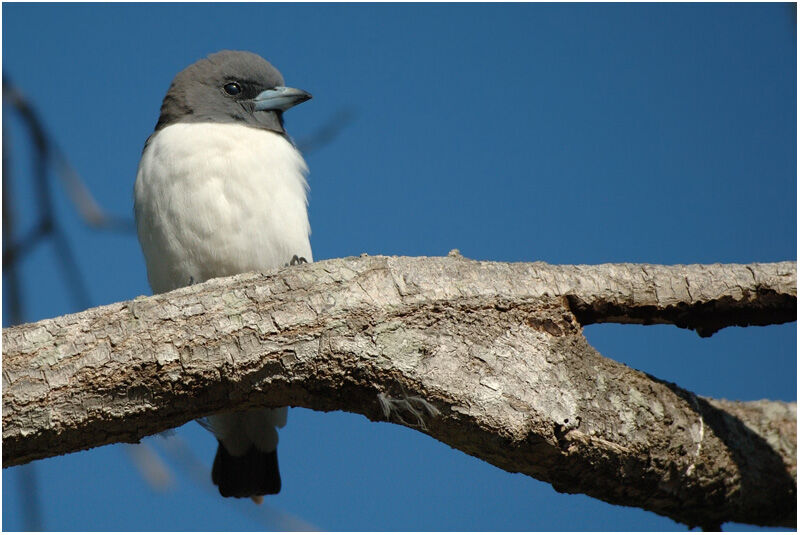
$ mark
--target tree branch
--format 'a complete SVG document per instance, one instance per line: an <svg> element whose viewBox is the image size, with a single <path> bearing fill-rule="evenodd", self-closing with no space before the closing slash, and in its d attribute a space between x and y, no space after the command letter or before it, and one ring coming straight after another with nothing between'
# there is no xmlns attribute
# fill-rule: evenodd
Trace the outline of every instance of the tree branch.
<svg viewBox="0 0 800 535"><path fill-rule="evenodd" d="M660 266L624 264L588 266L479 262L453 255L447 258L364 257L329 260L261 274L245 274L3 330L3 466L8 466L114 442L131 442L214 412L263 405L357 412L374 421L388 419L415 427L441 441L502 468L550 482L558 492L584 493L611 503L642 507L692 526L715 527L725 521L784 526L796 526L796 403L762 401L745 403L706 399L601 356L584 340L581 322L670 323L707 335L727 326L796 321L796 263Z"/></svg>

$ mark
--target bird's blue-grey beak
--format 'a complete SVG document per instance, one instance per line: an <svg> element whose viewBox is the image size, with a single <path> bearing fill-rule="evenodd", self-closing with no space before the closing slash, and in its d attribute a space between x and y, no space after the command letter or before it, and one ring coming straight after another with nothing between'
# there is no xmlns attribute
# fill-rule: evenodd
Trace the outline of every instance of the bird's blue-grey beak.
<svg viewBox="0 0 800 535"><path fill-rule="evenodd" d="M311 94L299 89L281 86L263 91L255 97L254 102L256 111L262 111L275 110L284 111L296 105L306 101L312 98Z"/></svg>

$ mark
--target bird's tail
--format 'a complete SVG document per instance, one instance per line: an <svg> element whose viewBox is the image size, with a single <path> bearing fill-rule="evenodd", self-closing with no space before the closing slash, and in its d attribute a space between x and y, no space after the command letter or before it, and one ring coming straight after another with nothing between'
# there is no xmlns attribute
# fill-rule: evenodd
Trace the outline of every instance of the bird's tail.
<svg viewBox="0 0 800 535"><path fill-rule="evenodd" d="M212 482L219 487L220 494L224 497L252 497L280 493L281 483L276 450L267 453L257 450L253 445L246 454L241 456L232 456L225 448L220 441L212 469Z"/></svg>

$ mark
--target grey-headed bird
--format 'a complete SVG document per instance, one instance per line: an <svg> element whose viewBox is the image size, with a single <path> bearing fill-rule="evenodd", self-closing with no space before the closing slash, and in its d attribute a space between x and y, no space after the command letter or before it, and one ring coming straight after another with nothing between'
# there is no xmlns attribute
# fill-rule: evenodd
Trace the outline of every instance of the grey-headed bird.
<svg viewBox="0 0 800 535"><path fill-rule="evenodd" d="M145 142L134 189L137 230L152 291L160 293L213 278L280 267L290 263L312 261L307 210L307 165L284 129L283 111L312 97L304 91L285 86L281 73L259 55L242 51L221 51L198 61L176 75L163 100L155 130ZM219 441L211 477L224 497L252 497L257 503L262 495L279 493L281 485L277 459L278 429L286 424L288 408L258 409L209 416L208 425Z"/></svg>

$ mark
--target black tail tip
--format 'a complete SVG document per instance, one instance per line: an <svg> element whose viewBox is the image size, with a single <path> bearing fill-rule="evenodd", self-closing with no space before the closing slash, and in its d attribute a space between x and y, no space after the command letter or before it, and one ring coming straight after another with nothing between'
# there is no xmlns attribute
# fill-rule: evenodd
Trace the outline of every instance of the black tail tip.
<svg viewBox="0 0 800 535"><path fill-rule="evenodd" d="M231 456L220 442L219 444L212 470L212 482L218 486L220 494L224 497L246 498L271 494L278 494L281 489L281 483L276 450L267 453L260 451L253 447L243 456Z"/></svg>

